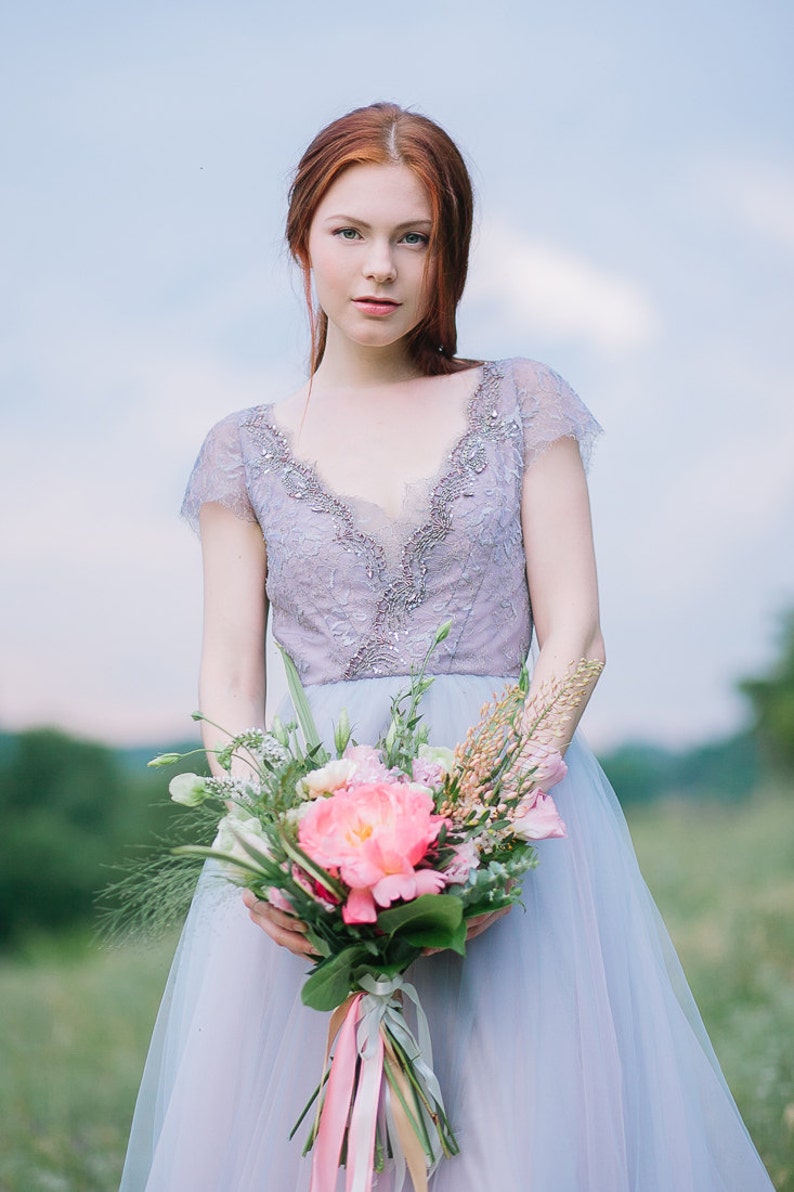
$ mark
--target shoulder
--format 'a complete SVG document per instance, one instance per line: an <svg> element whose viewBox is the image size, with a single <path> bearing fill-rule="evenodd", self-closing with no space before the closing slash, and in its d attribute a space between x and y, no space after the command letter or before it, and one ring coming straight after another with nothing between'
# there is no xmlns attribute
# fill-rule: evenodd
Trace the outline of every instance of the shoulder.
<svg viewBox="0 0 794 1192"><path fill-rule="evenodd" d="M230 445L234 443L238 443L245 428L255 424L268 413L271 407L263 404L231 412L212 425L206 435L204 443L211 442Z"/></svg>
<svg viewBox="0 0 794 1192"><path fill-rule="evenodd" d="M214 424L205 436L190 476L182 506L182 514L194 528L198 529L198 513L203 504L216 503L230 508L239 519L250 521L257 520L248 491L247 463L252 453L244 432L267 407L261 406L233 412Z"/></svg>
<svg viewBox="0 0 794 1192"><path fill-rule="evenodd" d="M564 390L573 393L573 389L563 377L549 365L528 357L511 357L503 359L486 362L498 372L505 382L513 386L519 395L523 397L546 392L558 393Z"/></svg>
<svg viewBox="0 0 794 1192"><path fill-rule="evenodd" d="M527 464L559 438L569 437L577 440L583 461L587 466L594 441L603 430L590 411L569 383L555 370L545 363L525 357L514 357L493 362L507 391L506 400L512 397L523 427L525 447L525 459Z"/></svg>
<svg viewBox="0 0 794 1192"><path fill-rule="evenodd" d="M273 425L270 415L272 404L263 404L238 410L228 414L212 425L202 441L197 460L213 466L230 467L244 464L256 447L257 438L263 428Z"/></svg>

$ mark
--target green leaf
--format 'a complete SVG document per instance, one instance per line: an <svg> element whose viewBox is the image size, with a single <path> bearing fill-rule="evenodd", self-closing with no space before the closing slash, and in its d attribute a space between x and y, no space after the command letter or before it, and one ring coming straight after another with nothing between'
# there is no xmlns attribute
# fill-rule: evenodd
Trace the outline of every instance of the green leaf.
<svg viewBox="0 0 794 1192"><path fill-rule="evenodd" d="M424 929L408 931L400 935L409 943L420 948L448 948L461 955L465 955L466 945L466 923L462 918L460 922L455 928Z"/></svg>
<svg viewBox="0 0 794 1192"><path fill-rule="evenodd" d="M239 857L224 853L209 847L188 845L176 847L170 850L173 855L178 856L214 859L234 866L244 872L253 874L261 879L263 872L262 868L246 862Z"/></svg>
<svg viewBox="0 0 794 1192"><path fill-rule="evenodd" d="M313 878L342 901L347 900L349 890L317 863L294 842L289 839L284 831L279 831L279 841L287 856L301 867Z"/></svg>
<svg viewBox="0 0 794 1192"><path fill-rule="evenodd" d="M307 746L310 750L321 746L321 742L317 728L297 670L293 661L289 654L279 645L285 668L288 688Z"/></svg>
<svg viewBox="0 0 794 1192"><path fill-rule="evenodd" d="M346 948L336 955L318 964L308 977L301 990L301 1000L306 1006L321 1011L331 1011L341 1004L351 991L353 965L366 959L366 954L357 944Z"/></svg>
<svg viewBox="0 0 794 1192"><path fill-rule="evenodd" d="M456 896L440 894L436 895L428 894L407 903L380 913L377 922L378 928L390 937L398 933L407 937L408 933L433 931L453 933L463 919L463 908L461 902Z"/></svg>

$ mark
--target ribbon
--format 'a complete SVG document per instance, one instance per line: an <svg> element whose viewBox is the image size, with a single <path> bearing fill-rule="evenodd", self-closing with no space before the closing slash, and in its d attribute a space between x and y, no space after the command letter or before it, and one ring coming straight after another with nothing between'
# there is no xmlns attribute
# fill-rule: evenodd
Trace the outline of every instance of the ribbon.
<svg viewBox="0 0 794 1192"><path fill-rule="evenodd" d="M399 976L378 979L366 974L359 983L363 992L351 996L333 1013L329 1026L325 1066L336 1038L324 1099L318 1114L310 1192L335 1192L339 1164L347 1131L346 1192L372 1192L373 1160L379 1121L385 1123L395 1166L395 1192L403 1187L406 1165L416 1192L427 1192L427 1180L444 1153L438 1122L443 1110L440 1087L433 1071L429 1029L415 989ZM402 1001L406 996L416 1008L418 1043L404 1019ZM418 1089L406 1075L406 1060Z"/></svg>
<svg viewBox="0 0 794 1192"><path fill-rule="evenodd" d="M338 1029L337 1043L329 1075L325 1096L320 1113L320 1122L316 1137L310 1192L334 1192L350 1104L354 1090L356 1063L356 1042L355 1029L358 1016L358 1009L363 995L359 994L349 999L349 1006ZM334 1023L333 1017L329 1029L329 1051L334 1037L330 1034Z"/></svg>

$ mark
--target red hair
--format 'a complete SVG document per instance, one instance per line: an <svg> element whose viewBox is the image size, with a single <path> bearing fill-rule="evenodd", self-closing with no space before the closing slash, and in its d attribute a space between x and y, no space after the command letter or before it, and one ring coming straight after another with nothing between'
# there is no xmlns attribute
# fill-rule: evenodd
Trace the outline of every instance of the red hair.
<svg viewBox="0 0 794 1192"><path fill-rule="evenodd" d="M433 221L430 243L432 293L424 316L408 336L408 351L423 374L430 375L453 372L465 366L454 358L457 348L456 310L465 286L473 216L473 197L470 176L460 151L445 131L432 120L390 103L381 102L354 110L332 122L315 137L300 160L289 193L286 239L293 257L301 268L311 325L311 375L316 371L324 355L327 333L326 313L313 310L308 238L314 215L327 190L345 169L357 164L404 164L413 171L429 195Z"/></svg>

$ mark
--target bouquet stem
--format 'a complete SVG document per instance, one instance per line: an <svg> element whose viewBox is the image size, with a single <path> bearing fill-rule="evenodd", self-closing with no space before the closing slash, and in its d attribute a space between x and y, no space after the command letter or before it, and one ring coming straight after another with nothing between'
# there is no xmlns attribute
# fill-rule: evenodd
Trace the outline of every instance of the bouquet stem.
<svg viewBox="0 0 794 1192"><path fill-rule="evenodd" d="M326 1065L333 1047L333 1056L320 1088L325 1087L307 1147L315 1146L310 1192L333 1192L342 1155L347 1157L346 1192L370 1192L379 1146L395 1158L396 1189L402 1187L407 1167L415 1192L427 1192L429 1175L443 1156L457 1153L458 1146L448 1124L438 1083L433 1071L428 1027L415 990L399 976L379 979L366 975L361 978L361 992L352 995L333 1012L329 1025ZM403 1014L403 996L415 1004L420 1042L413 1035ZM378 1124L385 1125L385 1139L378 1139Z"/></svg>

